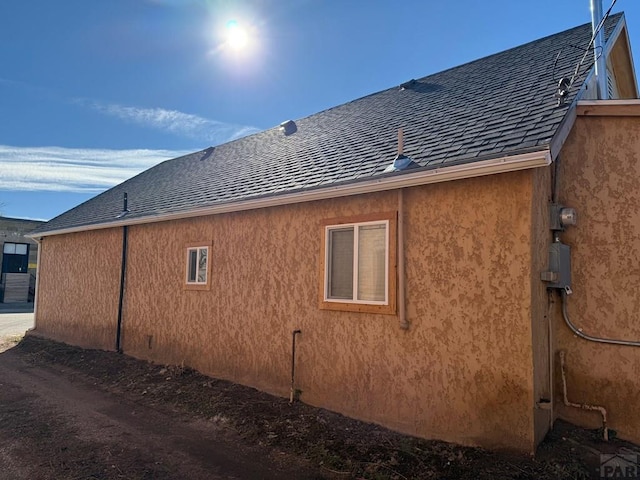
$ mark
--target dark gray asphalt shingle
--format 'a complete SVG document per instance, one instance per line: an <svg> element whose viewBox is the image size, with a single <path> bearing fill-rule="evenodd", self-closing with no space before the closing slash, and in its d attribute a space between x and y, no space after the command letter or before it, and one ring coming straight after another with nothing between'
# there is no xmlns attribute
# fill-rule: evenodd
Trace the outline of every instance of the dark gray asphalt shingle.
<svg viewBox="0 0 640 480"><path fill-rule="evenodd" d="M456 162L468 162L495 156L513 154L528 148L545 147L550 141L591 66L591 55L577 78L571 95L563 106L558 106L555 94L558 81L562 76L571 76L591 37L591 27L587 24L476 61L416 80L405 88L397 86L298 120L296 133L286 136L277 127L212 148L163 162L57 217L37 230L41 232L113 222L122 209L123 192L128 192L130 213L126 217L132 219L190 210L225 203L369 179L382 175L395 156L397 149L397 128L404 129L404 152L422 168L432 168ZM606 25L607 36L621 19L620 13L609 18Z"/></svg>

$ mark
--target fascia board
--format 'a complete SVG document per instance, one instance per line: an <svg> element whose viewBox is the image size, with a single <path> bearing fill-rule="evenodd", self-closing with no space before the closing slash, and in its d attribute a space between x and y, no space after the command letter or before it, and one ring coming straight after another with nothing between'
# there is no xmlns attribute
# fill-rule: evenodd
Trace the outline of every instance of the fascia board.
<svg viewBox="0 0 640 480"><path fill-rule="evenodd" d="M578 102L577 107L577 116L640 116L640 99L624 99L622 100L583 100Z"/></svg>
<svg viewBox="0 0 640 480"><path fill-rule="evenodd" d="M282 194L216 205L179 212L168 213L98 224L73 227L38 233L36 238L101 229L144 224L259 209L371 193L476 177L548 166L552 161L550 151L546 148L537 151L474 162L452 165L389 176L360 182L332 186L287 194Z"/></svg>
<svg viewBox="0 0 640 480"><path fill-rule="evenodd" d="M555 160L559 154L571 131L575 123L577 108L574 102L570 107L556 131L550 143L550 152L552 160Z"/></svg>

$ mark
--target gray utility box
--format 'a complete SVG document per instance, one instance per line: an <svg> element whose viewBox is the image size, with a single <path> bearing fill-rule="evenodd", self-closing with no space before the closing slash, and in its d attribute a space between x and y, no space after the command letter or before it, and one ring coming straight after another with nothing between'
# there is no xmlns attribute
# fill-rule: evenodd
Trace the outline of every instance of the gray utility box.
<svg viewBox="0 0 640 480"><path fill-rule="evenodd" d="M555 242L551 244L549 252L549 272L544 272L543 280L549 281L548 288L557 288L562 289L571 288L571 269L570 246L559 242Z"/></svg>

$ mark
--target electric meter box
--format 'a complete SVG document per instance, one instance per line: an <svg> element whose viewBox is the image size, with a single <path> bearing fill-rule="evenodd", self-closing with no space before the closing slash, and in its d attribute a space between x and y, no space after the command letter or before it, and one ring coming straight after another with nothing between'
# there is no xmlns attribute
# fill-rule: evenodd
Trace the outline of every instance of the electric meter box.
<svg viewBox="0 0 640 480"><path fill-rule="evenodd" d="M554 273L555 273L553 282L546 285L550 288L555 288L564 289L571 288L571 269L570 246L559 242L555 242L551 244L549 252L549 270Z"/></svg>

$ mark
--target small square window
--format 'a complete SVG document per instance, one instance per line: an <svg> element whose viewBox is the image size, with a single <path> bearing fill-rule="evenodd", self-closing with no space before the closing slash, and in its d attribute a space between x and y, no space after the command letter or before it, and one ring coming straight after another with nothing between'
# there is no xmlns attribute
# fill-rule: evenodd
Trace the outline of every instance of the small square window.
<svg viewBox="0 0 640 480"><path fill-rule="evenodd" d="M187 285L202 286L208 285L209 267L209 246L199 246L197 247L187 247L187 269L186 281Z"/></svg>

